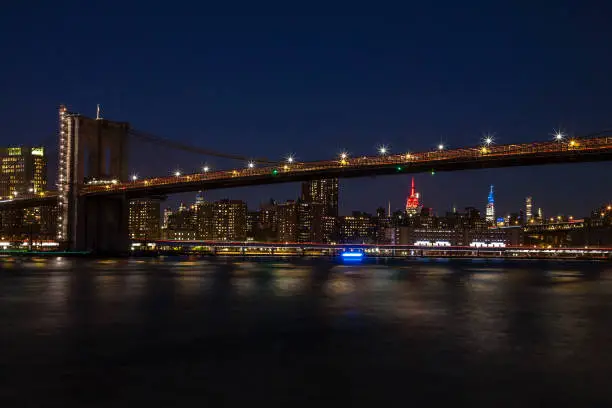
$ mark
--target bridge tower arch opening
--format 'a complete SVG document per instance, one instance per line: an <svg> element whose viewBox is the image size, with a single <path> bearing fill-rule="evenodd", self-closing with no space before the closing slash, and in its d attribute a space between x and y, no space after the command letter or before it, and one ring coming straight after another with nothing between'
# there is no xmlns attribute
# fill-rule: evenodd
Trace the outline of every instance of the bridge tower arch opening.
<svg viewBox="0 0 612 408"><path fill-rule="evenodd" d="M79 198L79 190L87 181L92 179L121 182L128 180L128 137L130 128L128 123L111 121L98 117L94 119L75 113L69 112L63 104L59 110L59 140L58 175L58 219L57 238L66 248L74 250L98 249L112 251L127 245L127 213L123 207L125 201L125 197L108 197L103 200L113 200L105 205L84 201L101 200L97 198ZM109 243L110 248L99 248L99 242ZM116 236L109 238L108 234Z"/></svg>

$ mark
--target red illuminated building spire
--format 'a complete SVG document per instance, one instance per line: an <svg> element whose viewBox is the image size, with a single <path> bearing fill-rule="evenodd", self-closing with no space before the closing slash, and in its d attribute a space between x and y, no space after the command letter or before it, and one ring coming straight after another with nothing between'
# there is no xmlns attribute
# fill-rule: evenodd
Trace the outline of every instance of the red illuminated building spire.
<svg viewBox="0 0 612 408"><path fill-rule="evenodd" d="M412 179L410 196L407 198L406 205L406 213L411 216L417 214L420 208L419 197L419 193L416 193L415 186L414 176Z"/></svg>

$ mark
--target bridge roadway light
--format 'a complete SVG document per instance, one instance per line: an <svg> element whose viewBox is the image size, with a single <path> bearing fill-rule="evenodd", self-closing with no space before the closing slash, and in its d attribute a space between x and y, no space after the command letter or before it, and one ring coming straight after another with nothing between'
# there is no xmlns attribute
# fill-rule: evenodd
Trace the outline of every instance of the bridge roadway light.
<svg viewBox="0 0 612 408"><path fill-rule="evenodd" d="M288 155L286 159L287 163L289 163L290 164L294 162L294 158L293 155L289 155L289 157Z"/></svg>
<svg viewBox="0 0 612 408"><path fill-rule="evenodd" d="M255 163L251 161L252 162L249 162L247 166L251 169L255 167Z"/></svg>
<svg viewBox="0 0 612 408"><path fill-rule="evenodd" d="M135 174L134 173L131 177L131 180L134 181L138 180L138 176Z"/></svg>
<svg viewBox="0 0 612 408"><path fill-rule="evenodd" d="M553 129L553 133L552 134L554 138L554 140L558 141L562 141L564 140L566 136L564 132L560 129Z"/></svg>
<svg viewBox="0 0 612 408"><path fill-rule="evenodd" d="M340 153L340 157L342 160L346 160L348 157L348 153L344 152L342 152Z"/></svg>
<svg viewBox="0 0 612 408"><path fill-rule="evenodd" d="M440 143L438 146L438 150L442 151L442 149L443 151L445 147L444 144Z"/></svg>
<svg viewBox="0 0 612 408"><path fill-rule="evenodd" d="M176 170L174 173L174 174L176 177L180 177L181 176L181 172L180 170Z"/></svg>
<svg viewBox="0 0 612 408"><path fill-rule="evenodd" d="M378 149L379 154L382 155L386 155L388 153L389 149L387 146L383 145L381 145Z"/></svg>
<svg viewBox="0 0 612 408"><path fill-rule="evenodd" d="M203 172L208 172L210 170L208 166L205 166L202 168Z"/></svg>

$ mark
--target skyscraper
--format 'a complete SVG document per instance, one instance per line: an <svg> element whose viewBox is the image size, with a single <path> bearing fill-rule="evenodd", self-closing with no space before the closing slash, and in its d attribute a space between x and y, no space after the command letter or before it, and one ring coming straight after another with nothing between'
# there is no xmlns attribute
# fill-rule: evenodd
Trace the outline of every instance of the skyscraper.
<svg viewBox="0 0 612 408"><path fill-rule="evenodd" d="M493 185L490 186L490 191L488 197L488 201L486 206L485 219L487 223L491 225L495 223L495 213L494 198Z"/></svg>
<svg viewBox="0 0 612 408"><path fill-rule="evenodd" d="M302 183L302 199L306 202L318 202L323 204L324 208L324 215L338 217L338 207L339 183L337 178L331 178L333 179L312 180Z"/></svg>
<svg viewBox="0 0 612 408"><path fill-rule="evenodd" d="M411 192L406 202L406 212L408 216L412 217L420 212L421 206L419 202L419 197L420 199L419 193L415 191L415 184L414 177L412 177L411 188Z"/></svg>
<svg viewBox="0 0 612 408"><path fill-rule="evenodd" d="M0 197L7 197L22 194L32 193L45 191L47 187L47 159L45 155L44 147L10 147L0 149Z"/></svg>
<svg viewBox="0 0 612 408"><path fill-rule="evenodd" d="M525 202L526 209L525 216L525 223L529 223L532 219L532 198L531 196L527 196Z"/></svg>

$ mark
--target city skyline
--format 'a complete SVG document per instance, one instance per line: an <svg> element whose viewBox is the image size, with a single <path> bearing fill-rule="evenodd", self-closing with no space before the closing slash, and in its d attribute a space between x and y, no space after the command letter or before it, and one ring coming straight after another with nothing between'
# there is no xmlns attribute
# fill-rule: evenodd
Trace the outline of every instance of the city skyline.
<svg viewBox="0 0 612 408"><path fill-rule="evenodd" d="M5 67L4 99L0 102L0 145L11 145L17 140L35 146L48 139L55 143L58 104L67 103L81 113L94 117L99 103L105 118L129 121L133 126L171 139L224 152L279 159L291 153L299 160L330 158L345 150L354 154L371 154L383 143L393 152L430 150L442 142L449 147L477 145L485 134L494 134L498 144L551 139L555 129L563 129L568 135L580 135L610 127L608 96L612 90L612 82L605 68L610 57L605 39L611 37L601 8L574 15L566 6L533 5L526 14L517 5L495 14L493 4L477 11L449 10L422 3L410 17L322 17L204 18L197 15L174 17L152 11L148 18L126 4L126 18L82 4L78 14L59 5L35 12L19 4L11 4L1 18L5 49L14 56ZM608 163L460 172L433 176L434 184L419 174L416 180L428 205L438 208L473 205L485 185L497 186L497 210L503 214L521 206L526 195L552 213L584 214L596 203L609 201L612 181L606 177ZM349 213L353 202L370 211L389 202L400 208L409 190L410 177L395 176L342 181L340 213ZM294 185L212 192L212 198L230 197L255 204L270 197L294 197ZM198 169L206 158L189 156L154 162L161 172L169 172L180 162L185 171ZM156 170L146 164L129 170L141 174ZM488 33L485 37L463 27L475 27ZM579 199L567 201L568 185ZM26 13L31 25L16 24ZM150 30L162 23L168 32ZM71 53L65 45L68 41L79 53ZM111 25L124 30L106 30Z"/></svg>

